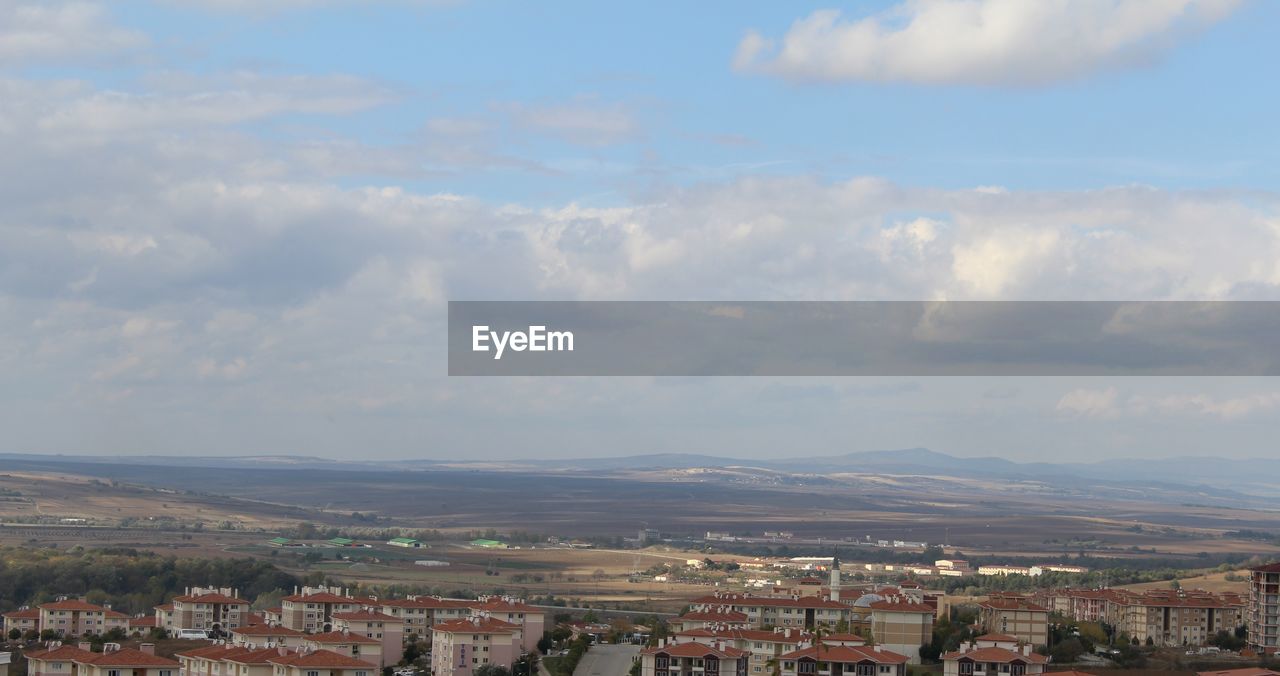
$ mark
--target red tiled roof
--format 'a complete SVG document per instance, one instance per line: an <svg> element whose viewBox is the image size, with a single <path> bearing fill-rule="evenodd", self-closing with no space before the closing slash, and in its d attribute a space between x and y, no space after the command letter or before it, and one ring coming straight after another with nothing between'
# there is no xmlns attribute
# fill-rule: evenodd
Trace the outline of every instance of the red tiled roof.
<svg viewBox="0 0 1280 676"><path fill-rule="evenodd" d="M177 667L181 665L176 661L131 648L121 648L121 649L99 654L94 654L93 657L73 660L76 662L101 666Z"/></svg>
<svg viewBox="0 0 1280 676"><path fill-rule="evenodd" d="M94 654L71 645L63 645L56 648L25 653L26 659L43 660L53 660L70 661L78 658L89 657Z"/></svg>
<svg viewBox="0 0 1280 676"><path fill-rule="evenodd" d="M810 647L784 654L781 658L797 660L803 658L814 658L825 662L854 663L866 661L888 664L903 664L908 661L908 657L897 653L875 647L861 646L824 646L819 651L819 647Z"/></svg>
<svg viewBox="0 0 1280 676"><path fill-rule="evenodd" d="M129 625L136 627L153 627L157 625L157 618L153 615L148 616L136 617L129 618Z"/></svg>
<svg viewBox="0 0 1280 676"><path fill-rule="evenodd" d="M319 633L306 636L304 640L318 643L339 644L351 643L370 644L377 644L381 641L357 634L339 631L332 631L325 633Z"/></svg>
<svg viewBox="0 0 1280 676"><path fill-rule="evenodd" d="M679 632L678 635L699 638L728 638L755 641L787 643L798 643L809 638L809 635L794 630L789 638L784 632L764 630L717 628L719 629L703 628Z"/></svg>
<svg viewBox="0 0 1280 676"><path fill-rule="evenodd" d="M212 660L219 660L238 653L247 651L247 649L239 646L217 645L208 645L181 652L174 654L178 657L196 658Z"/></svg>
<svg viewBox="0 0 1280 676"><path fill-rule="evenodd" d="M899 600L895 601L887 600L882 600L871 603L869 607L875 610L879 610L899 612L927 613L931 614L935 612L934 608L926 604L913 602L906 600Z"/></svg>
<svg viewBox="0 0 1280 676"><path fill-rule="evenodd" d="M327 592L321 592L308 595L293 595L285 597L281 600L292 602L319 603L328 603L359 604L358 600L353 598L341 596Z"/></svg>
<svg viewBox="0 0 1280 676"><path fill-rule="evenodd" d="M450 599L445 599L427 596L429 597L418 597L414 599L388 599L378 602L379 605L387 607L416 608L468 608L475 602L469 601Z"/></svg>
<svg viewBox="0 0 1280 676"><path fill-rule="evenodd" d="M238 634L248 636L303 636L303 632L291 629L278 625L251 625L253 626L241 627L230 630L234 634Z"/></svg>
<svg viewBox="0 0 1280 676"><path fill-rule="evenodd" d="M1034 653L1027 655L1003 648L991 647L974 649L967 652L959 651L948 653L942 657L944 661L958 660L967 658L976 662L997 663L1009 663L1019 661L1030 664L1043 664L1048 662L1048 658Z"/></svg>
<svg viewBox="0 0 1280 676"><path fill-rule="evenodd" d="M345 668L368 668L372 670L378 668L374 664L328 650L318 650L304 654L278 655L274 657L267 657L266 661L273 664L287 665L303 668L315 667L320 668L324 667Z"/></svg>
<svg viewBox="0 0 1280 676"><path fill-rule="evenodd" d="M978 604L981 607L1003 610L1021 610L1047 612L1047 608L1023 599L1013 598L991 598Z"/></svg>
<svg viewBox="0 0 1280 676"><path fill-rule="evenodd" d="M1276 562L1269 564L1250 568L1251 571L1256 572L1273 573L1280 572L1280 562Z"/></svg>
<svg viewBox="0 0 1280 676"><path fill-rule="evenodd" d="M644 650L644 654L664 654L677 657L695 657L693 658L712 656L722 659L736 659L749 654L749 651L737 649L732 647L724 647L718 648L698 642L689 642L661 647L655 647Z"/></svg>
<svg viewBox="0 0 1280 676"><path fill-rule="evenodd" d="M247 651L224 658L228 661L240 664L255 665L266 665L271 657L275 657L280 656L280 648L261 648L255 650ZM292 654L292 651L285 650L285 654Z"/></svg>
<svg viewBox="0 0 1280 676"><path fill-rule="evenodd" d="M400 622L401 619L381 612L361 610L363 611L345 612L333 613L331 618L352 621L371 621L394 622Z"/></svg>
<svg viewBox="0 0 1280 676"><path fill-rule="evenodd" d="M492 618L468 618L448 621L434 625L432 631L437 631L455 633L509 633L519 629L520 625L510 623Z"/></svg>
<svg viewBox="0 0 1280 676"><path fill-rule="evenodd" d="M13 619L39 619L40 615L40 610L37 608L29 608L29 609L10 611L2 614L3 617Z"/></svg>
<svg viewBox="0 0 1280 676"><path fill-rule="evenodd" d="M986 634L979 636L973 640L982 641L1005 642L1019 643L1019 640L1017 637L1001 634L991 633L993 634Z"/></svg>
<svg viewBox="0 0 1280 676"><path fill-rule="evenodd" d="M747 622L749 618L745 613L733 611L690 611L679 617L675 620L692 621L706 621L715 622L719 621L728 622Z"/></svg>

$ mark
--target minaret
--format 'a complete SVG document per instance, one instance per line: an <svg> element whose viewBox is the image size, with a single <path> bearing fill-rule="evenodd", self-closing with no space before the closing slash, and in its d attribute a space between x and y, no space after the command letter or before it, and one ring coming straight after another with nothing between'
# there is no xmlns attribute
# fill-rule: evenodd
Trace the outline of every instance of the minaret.
<svg viewBox="0 0 1280 676"><path fill-rule="evenodd" d="M840 601L840 565L838 557L834 556L830 572L829 595L830 600L835 601Z"/></svg>

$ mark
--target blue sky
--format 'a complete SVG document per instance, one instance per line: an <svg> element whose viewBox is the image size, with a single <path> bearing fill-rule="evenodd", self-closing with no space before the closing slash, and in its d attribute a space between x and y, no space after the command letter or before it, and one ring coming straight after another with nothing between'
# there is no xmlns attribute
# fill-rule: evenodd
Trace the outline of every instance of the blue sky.
<svg viewBox="0 0 1280 676"><path fill-rule="evenodd" d="M0 352L0 424L10 431L7 452L285 454L494 457L672 451L756 455L801 445L805 454L919 445L956 453L1015 457L1272 453L1280 391L1269 379L1015 379L849 381L463 380L443 377L443 303L449 299L1277 299L1280 286L1279 88L1273 87L1280 5L1260 0L888 0L871 2L521 3L484 0L162 0L121 3L0 1Z"/></svg>

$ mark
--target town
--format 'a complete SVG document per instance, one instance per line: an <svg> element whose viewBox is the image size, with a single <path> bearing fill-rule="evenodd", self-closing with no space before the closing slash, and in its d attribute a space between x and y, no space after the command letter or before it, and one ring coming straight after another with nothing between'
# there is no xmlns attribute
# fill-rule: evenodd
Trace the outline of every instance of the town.
<svg viewBox="0 0 1280 676"><path fill-rule="evenodd" d="M1212 669L1214 676L1256 676L1280 673L1259 667L1276 654L1280 628L1280 562L1249 568L1246 594L1185 589L1043 588L1029 593L993 592L980 599L958 598L920 584L909 574L897 583L853 582L846 576L856 569L834 557L808 557L790 563L806 573L762 590L721 590L688 599L682 613L642 619L615 612L608 620L589 609L579 615L511 596L456 598L426 595L381 596L336 586L301 586L278 598L278 605L259 609L235 587L189 586L149 612L131 615L69 595L3 612L3 629L11 650L0 655L7 676L430 676L568 676L583 658L601 652L625 656L628 673L640 676L812 676L940 674L947 676L1022 676L1054 672L1063 663L1079 674L1084 665L1110 670L1142 658L1142 651L1161 649L1238 667ZM1029 575L1028 570L968 571L965 560L945 559L903 570L960 571L965 574ZM403 538L394 546L415 547L413 539Z"/></svg>

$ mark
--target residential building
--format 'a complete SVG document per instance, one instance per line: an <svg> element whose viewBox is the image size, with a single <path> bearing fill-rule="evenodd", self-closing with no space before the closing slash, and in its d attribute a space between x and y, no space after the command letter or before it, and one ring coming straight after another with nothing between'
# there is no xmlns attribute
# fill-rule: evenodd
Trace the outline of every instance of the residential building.
<svg viewBox="0 0 1280 676"><path fill-rule="evenodd" d="M668 628L674 632L679 632L716 627L722 627L744 629L753 626L746 613L728 610L709 610L701 611L691 610L683 615L668 620Z"/></svg>
<svg viewBox="0 0 1280 676"><path fill-rule="evenodd" d="M1017 642L1009 636L985 635L961 646L959 650L943 655L943 676L1031 676L1044 673L1048 658L1034 653L1030 644Z"/></svg>
<svg viewBox="0 0 1280 676"><path fill-rule="evenodd" d="M223 632L248 624L250 604L247 600L238 597L238 591L228 588L206 588L197 587L185 589L184 594L174 597L171 604L172 610L167 613L165 628L171 631L190 630L201 630Z"/></svg>
<svg viewBox="0 0 1280 676"><path fill-rule="evenodd" d="M349 613L335 613L333 617L337 630L361 635L379 641L381 645L381 653L384 664L396 664L403 658L404 622L400 619L374 610L363 610Z"/></svg>
<svg viewBox="0 0 1280 676"><path fill-rule="evenodd" d="M310 634L303 637L301 652L320 650L325 650L352 657L375 664L380 667L387 666L387 662L383 661L381 640L368 637L347 631L335 631L326 633Z"/></svg>
<svg viewBox="0 0 1280 676"><path fill-rule="evenodd" d="M1257 652L1275 653L1280 646L1280 562L1251 568L1249 581L1250 589L1247 615L1249 628L1248 643Z"/></svg>
<svg viewBox="0 0 1280 676"><path fill-rule="evenodd" d="M88 603L82 600L63 598L55 602L38 605L40 632L50 629L62 636L85 636L102 634L117 628L127 632L129 619L127 615L112 610L108 607Z"/></svg>
<svg viewBox="0 0 1280 676"><path fill-rule="evenodd" d="M445 599L433 596L411 596L404 599L383 599L376 604L377 609L382 613L400 620L403 624L405 635L416 634L425 640L430 640L430 630L433 625L452 620L463 619L471 615L470 605L475 602L456 599Z"/></svg>
<svg viewBox="0 0 1280 676"><path fill-rule="evenodd" d="M28 676L177 676L181 665L177 661L155 655L154 644L144 643L138 649L120 648L118 644L108 643L104 645L104 651L100 653L90 652L88 643L82 643L77 647L55 643L45 650L31 652L26 655L28 662Z"/></svg>
<svg viewBox="0 0 1280 676"><path fill-rule="evenodd" d="M357 612L363 609L363 600L349 596L344 589L321 587L303 587L298 593L282 598L279 623L288 628L308 633L317 632L323 633L333 631L333 613Z"/></svg>
<svg viewBox="0 0 1280 676"><path fill-rule="evenodd" d="M994 596L978 604L979 610L979 624L986 633L1011 636L1022 642L1034 646L1045 645L1048 641L1048 609L1023 597L1010 595L1008 596Z"/></svg>
<svg viewBox="0 0 1280 676"><path fill-rule="evenodd" d="M25 634L29 631L39 631L39 625L41 613L37 608L24 607L17 610L3 613L3 629L6 636L13 630L17 629Z"/></svg>
<svg viewBox="0 0 1280 676"><path fill-rule="evenodd" d="M1105 622L1114 626L1118 631L1141 642L1163 647L1203 645L1221 630L1234 631L1245 624L1249 617L1246 599L1231 592L1213 593L1201 590L1149 590L1142 593L1119 589L1063 589L1038 592L1033 596L1034 601L1053 611L1078 621Z"/></svg>
<svg viewBox="0 0 1280 676"><path fill-rule="evenodd" d="M522 639L521 652L533 652L545 629L545 612L518 599L508 596L485 596L469 605L470 610L474 613L520 626Z"/></svg>
<svg viewBox="0 0 1280 676"><path fill-rule="evenodd" d="M232 630L232 644L239 646L266 647L284 647L297 649L301 647L305 634L300 631L274 624L264 624L236 628Z"/></svg>
<svg viewBox="0 0 1280 676"><path fill-rule="evenodd" d="M781 656L780 670L781 676L904 676L909 659L906 655L894 652L882 646L814 645Z"/></svg>
<svg viewBox="0 0 1280 676"><path fill-rule="evenodd" d="M931 642L935 608L904 596L891 596L870 604L871 613L870 624L871 635L877 645L897 654L905 655L909 664L919 664L921 660L919 651L922 646Z"/></svg>
<svg viewBox="0 0 1280 676"><path fill-rule="evenodd" d="M777 628L773 630L744 629L721 626L688 630L673 635L667 643L672 644L690 642L698 642L709 645L719 645L731 647L749 652L749 673L754 675L771 674L772 670L770 663L781 658L781 656L813 643L813 635L796 628ZM831 641L825 642L829 644L835 644Z"/></svg>
<svg viewBox="0 0 1280 676"><path fill-rule="evenodd" d="M696 598L691 603L692 610L702 612L737 612L747 615L748 626L755 628L788 627L811 629L818 627L834 628L840 622L849 620L851 611L849 604L820 595L757 596L747 593L733 593L719 592L713 595Z"/></svg>
<svg viewBox="0 0 1280 676"><path fill-rule="evenodd" d="M434 625L431 629L431 660L433 676L470 676L475 669L488 664L510 668L521 652L522 637L520 625L478 615L468 618L448 621Z"/></svg>
<svg viewBox="0 0 1280 676"><path fill-rule="evenodd" d="M267 657L266 661L272 666L272 676L378 676L378 666L360 659L326 650L319 650L308 652L288 652L281 650L286 653Z"/></svg>
<svg viewBox="0 0 1280 676"><path fill-rule="evenodd" d="M664 644L642 650L640 654L641 676L747 676L749 667L750 655L747 651L723 645L712 645L699 642L689 642L670 644Z"/></svg>

